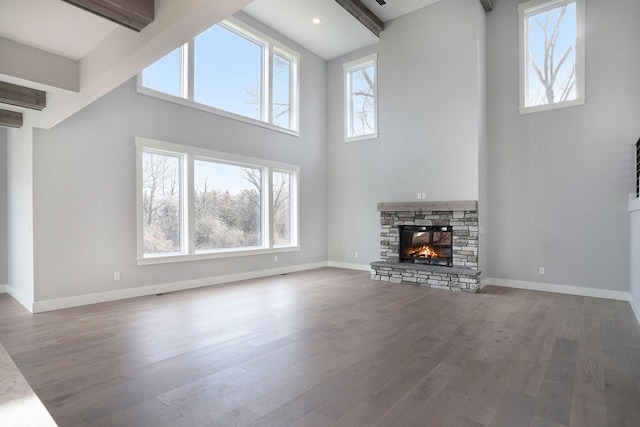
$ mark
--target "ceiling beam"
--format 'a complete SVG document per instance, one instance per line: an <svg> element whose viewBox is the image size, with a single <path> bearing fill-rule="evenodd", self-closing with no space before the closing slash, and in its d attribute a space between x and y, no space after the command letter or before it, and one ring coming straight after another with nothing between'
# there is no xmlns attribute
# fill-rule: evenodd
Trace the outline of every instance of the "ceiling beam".
<svg viewBox="0 0 640 427"><path fill-rule="evenodd" d="M64 1L131 29L139 32L149 24L154 21L154 0L62 0Z"/></svg>
<svg viewBox="0 0 640 427"><path fill-rule="evenodd" d="M480 2L486 12L489 12L493 10L493 6L494 0L480 0Z"/></svg>
<svg viewBox="0 0 640 427"><path fill-rule="evenodd" d="M46 92L4 82L0 82L0 103L23 107L40 111L46 107Z"/></svg>
<svg viewBox="0 0 640 427"><path fill-rule="evenodd" d="M379 18L359 0L335 0L338 3L350 13L367 28L378 37L380 37L380 33L384 30L384 22Z"/></svg>
<svg viewBox="0 0 640 427"><path fill-rule="evenodd" d="M22 127L23 123L23 118L22 113L0 109L0 126L2 126L14 128L18 128Z"/></svg>

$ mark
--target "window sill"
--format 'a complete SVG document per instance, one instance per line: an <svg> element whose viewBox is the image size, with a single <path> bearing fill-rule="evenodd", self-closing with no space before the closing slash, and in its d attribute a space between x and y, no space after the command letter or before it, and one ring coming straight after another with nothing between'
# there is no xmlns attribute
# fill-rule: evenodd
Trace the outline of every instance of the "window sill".
<svg viewBox="0 0 640 427"><path fill-rule="evenodd" d="M288 247L266 248L249 248L229 249L203 252L194 254L174 254L151 256L136 259L138 266L184 262L203 260L228 258L235 257L250 256L300 251L300 246L286 246Z"/></svg>
<svg viewBox="0 0 640 427"><path fill-rule="evenodd" d="M562 103L547 104L529 107L519 107L519 112L521 115L539 112L565 108L583 105L586 103L586 98L582 97L571 101L562 102Z"/></svg>
<svg viewBox="0 0 640 427"><path fill-rule="evenodd" d="M376 139L378 138L378 134L377 132L373 134L364 135L353 137L346 137L345 140L346 143L352 142L363 141L363 140Z"/></svg>
<svg viewBox="0 0 640 427"><path fill-rule="evenodd" d="M234 120L257 126L285 134L292 136L299 137L301 132L293 130L283 128L275 125L239 115L234 113L218 109L214 107L196 102L177 96L157 91L137 84L136 89L138 93L167 101L184 106L198 110L203 111Z"/></svg>

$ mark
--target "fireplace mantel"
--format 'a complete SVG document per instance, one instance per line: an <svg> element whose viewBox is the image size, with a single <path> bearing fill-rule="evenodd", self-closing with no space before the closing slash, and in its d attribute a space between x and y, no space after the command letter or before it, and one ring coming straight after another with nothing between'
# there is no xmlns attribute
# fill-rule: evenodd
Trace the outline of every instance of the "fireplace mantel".
<svg viewBox="0 0 640 427"><path fill-rule="evenodd" d="M478 201L424 201L422 202L383 202L377 204L377 210L381 212L389 211L398 212L423 211L477 211L478 205Z"/></svg>

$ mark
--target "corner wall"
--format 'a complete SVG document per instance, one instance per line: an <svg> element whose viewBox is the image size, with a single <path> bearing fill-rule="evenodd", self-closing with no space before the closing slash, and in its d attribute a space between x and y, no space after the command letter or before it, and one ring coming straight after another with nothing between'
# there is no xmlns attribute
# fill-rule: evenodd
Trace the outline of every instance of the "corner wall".
<svg viewBox="0 0 640 427"><path fill-rule="evenodd" d="M537 290L547 284L602 290L621 295L629 290L629 239L628 194L633 191L634 144L640 134L640 51L637 47L640 34L637 18L640 14L640 2L634 0L586 1L586 105L523 115L518 114L518 0L500 0L487 16L488 160L489 204L489 277L500 279L505 284L520 282ZM545 267L545 275L538 274L538 267Z"/></svg>
<svg viewBox="0 0 640 427"><path fill-rule="evenodd" d="M219 277L245 277L265 271L302 268L326 263L327 205L326 103L326 68L323 60L244 16L259 30L301 52L301 74L305 80L300 92L301 111L300 124L301 136L297 137L137 93L135 77L50 130L37 130L34 136L35 262L36 279L35 300L39 307L57 305L56 301L86 303L86 295L132 295L143 287L171 284L215 283ZM136 173L134 140L136 136L149 138L225 152L300 165L300 252L278 253L278 263L272 254L141 266L136 265ZM122 273L120 282L112 280L115 271Z"/></svg>
<svg viewBox="0 0 640 427"><path fill-rule="evenodd" d="M34 294L34 265L33 224L33 135L31 127L25 126L20 129L7 129L7 239L8 291L13 297L29 310L33 310Z"/></svg>
<svg viewBox="0 0 640 427"><path fill-rule="evenodd" d="M482 162L480 152L484 143L484 116L486 109L484 94L484 26L485 14L479 2L466 0L448 0L438 2L388 22L378 44L330 61L328 67L329 223L329 261L335 265L358 267L368 270L370 262L380 260L380 217L376 207L377 202L414 201L418 192L426 192L428 201L451 200L479 200ZM379 138L344 143L343 63L378 52L378 84Z"/></svg>

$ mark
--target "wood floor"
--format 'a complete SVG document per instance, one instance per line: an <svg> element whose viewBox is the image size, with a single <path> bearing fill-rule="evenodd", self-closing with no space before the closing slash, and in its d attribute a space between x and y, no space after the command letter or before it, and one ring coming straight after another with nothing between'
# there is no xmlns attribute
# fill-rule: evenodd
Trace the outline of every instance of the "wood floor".
<svg viewBox="0 0 640 427"><path fill-rule="evenodd" d="M368 273L329 268L237 283L33 315L23 310L8 295L0 295L0 340L59 426L376 426L506 426L640 426L640 329L627 302L491 287L476 295L370 281Z"/></svg>

